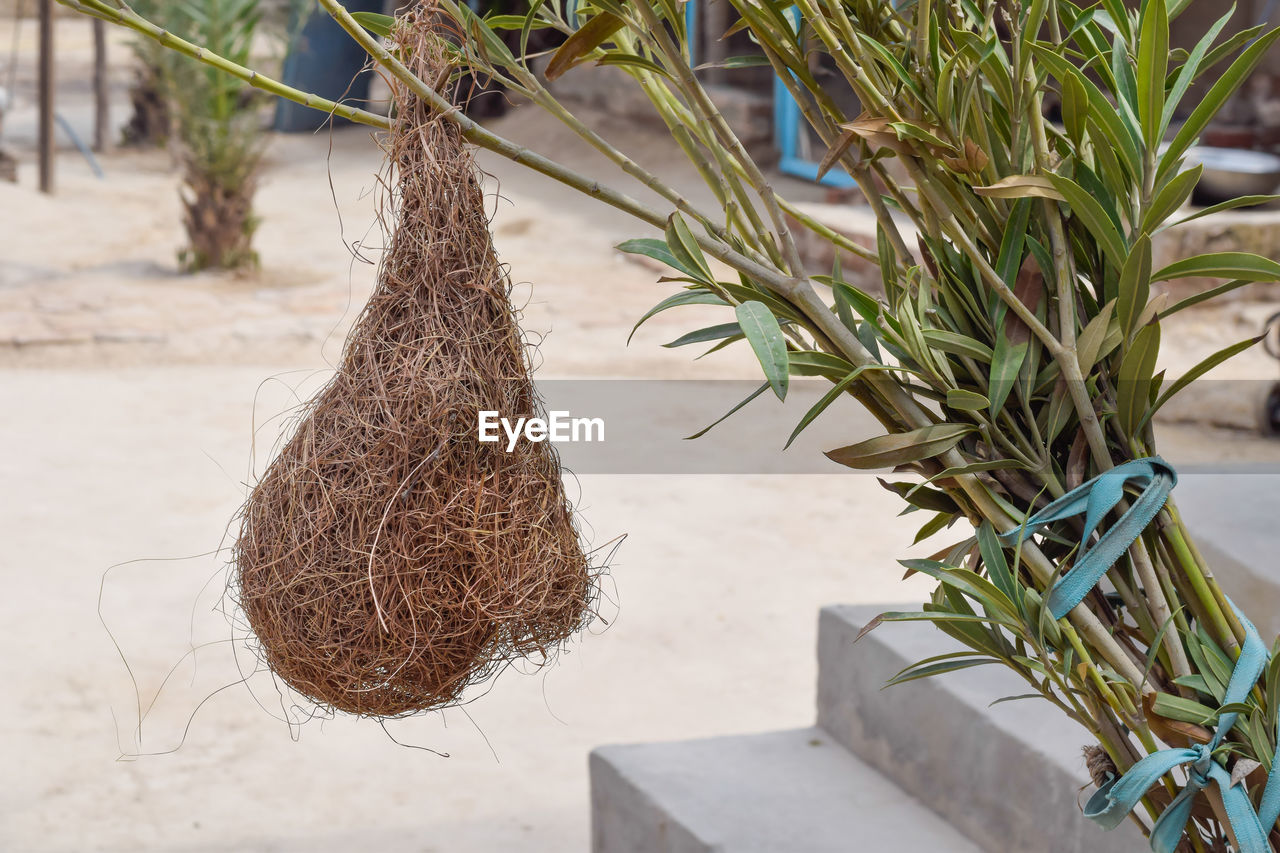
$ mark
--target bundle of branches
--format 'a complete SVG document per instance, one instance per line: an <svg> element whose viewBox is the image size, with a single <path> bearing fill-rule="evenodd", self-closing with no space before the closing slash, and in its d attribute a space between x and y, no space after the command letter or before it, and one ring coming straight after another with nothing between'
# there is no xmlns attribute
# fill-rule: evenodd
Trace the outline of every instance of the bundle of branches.
<svg viewBox="0 0 1280 853"><path fill-rule="evenodd" d="M1096 736L1099 791L1087 811L1107 827L1132 815L1157 848L1266 850L1280 807L1280 785L1266 784L1275 759L1280 672L1245 617L1230 604L1166 495L1177 477L1155 454L1152 417L1179 388L1255 341L1231 345L1173 382L1155 372L1162 318L1251 281L1280 280L1280 263L1235 252L1196 256L1153 270L1151 237L1177 219L1200 175L1184 159L1200 133L1280 34L1253 28L1224 38L1228 13L1189 50L1170 50L1169 24L1191 0L1144 0L1136 11L1115 0L1082 7L1066 0L903 0L730 0L761 54L726 61L726 68L768 62L828 150L820 168L845 170L859 186L879 225L874 251L841 237L778 196L709 97L690 63L683 10L675 0L591 0L572 5L537 2L526 15L479 18L455 0L437 0L465 37L451 45L457 66L480 69L552 114L665 202L656 208L501 138L461 116L379 41L396 23L375 16L353 19L336 0L320 2L387 71L458 124L467 139L572 186L664 232L623 245L668 263L684 287L649 313L690 304L723 304L734 320L694 338L747 343L760 359L767 389L784 398L791 375L824 376L833 387L799 422L800 431L843 393L854 395L883 426L886 434L829 452L840 464L916 475L894 488L911 507L928 513L922 536L956 528L958 541L907 568L936 578L936 592L919 612L884 614L883 620L927 620L964 643L967 653L907 669L898 680L995 661L1023 676L1035 691ZM544 68L550 78L584 61L620 67L634 78L715 195L716 208L704 210L575 117L532 70L533 55L506 47L501 30L557 30L567 38ZM795 227L878 269L883 298L858 288L837 269L816 276L804 268ZM1190 276L1220 278L1223 285L1173 306L1151 298L1153 285ZM106 0L61 0L147 33L148 24ZM815 57L858 97L860 114L843 111ZM307 96L224 63L224 70L301 102ZM1062 104L1063 126L1049 125L1042 109L1049 96ZM1202 216L1263 199L1250 196L1189 215Z"/></svg>
<svg viewBox="0 0 1280 853"><path fill-rule="evenodd" d="M504 275L490 241L479 172L457 129L400 85L386 154L394 169L392 241L382 261L377 288L348 339L342 363L249 497L235 550L239 601L271 669L289 685L323 705L360 715L393 716L442 707L455 702L464 688L515 659L545 660L591 616L593 581L565 498L557 456L549 443L521 442L508 452L497 444L480 442L475 426L481 410L528 418L541 414ZM399 49L428 80L440 66L440 43L425 30L405 27Z"/></svg>

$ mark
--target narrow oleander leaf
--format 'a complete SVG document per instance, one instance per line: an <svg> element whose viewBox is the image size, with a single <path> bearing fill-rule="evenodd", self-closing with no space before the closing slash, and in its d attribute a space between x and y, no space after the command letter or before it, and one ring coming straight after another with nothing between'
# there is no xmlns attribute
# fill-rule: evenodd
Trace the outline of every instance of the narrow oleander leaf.
<svg viewBox="0 0 1280 853"><path fill-rule="evenodd" d="M1220 295L1253 283L1249 280L1237 279L1209 289L1198 292L1181 300L1170 307L1160 312L1159 318L1163 319L1182 310L1212 299Z"/></svg>
<svg viewBox="0 0 1280 853"><path fill-rule="evenodd" d="M785 399L789 383L789 362L786 340L777 319L767 306L760 302L752 301L739 304L735 309L739 326L750 344L776 396L781 400Z"/></svg>
<svg viewBox="0 0 1280 853"><path fill-rule="evenodd" d="M1254 40L1218 78L1205 94L1170 142L1161 157L1159 172L1165 173L1174 168L1207 125L1245 81L1280 34L1280 29L1273 29Z"/></svg>
<svg viewBox="0 0 1280 853"><path fill-rule="evenodd" d="M733 407L725 414L711 424L695 433L686 437L685 440L693 440L701 437L762 394L762 393L770 388L770 384L766 382L760 385L757 389Z"/></svg>
<svg viewBox="0 0 1280 853"><path fill-rule="evenodd" d="M953 514L959 512L960 508L954 499L944 491L927 487L922 483L900 482L891 482L881 478L876 478L883 488L896 494L912 507L933 512L944 512Z"/></svg>
<svg viewBox="0 0 1280 853"><path fill-rule="evenodd" d="M1165 88L1169 55L1169 28L1168 11L1165 0L1146 0L1142 4L1139 33L1136 81L1138 114L1148 150L1154 150L1161 139L1164 128L1163 119L1166 93Z"/></svg>
<svg viewBox="0 0 1280 853"><path fill-rule="evenodd" d="M1161 138L1171 122L1175 112L1196 76L1202 63L1222 30L1233 16L1235 9L1234 5L1213 24L1188 55L1177 74L1165 102L1160 129Z"/></svg>
<svg viewBox="0 0 1280 853"><path fill-rule="evenodd" d="M395 17L387 15L369 12L352 12L351 17L363 27L375 35L384 38L389 38L395 23Z"/></svg>
<svg viewBox="0 0 1280 853"><path fill-rule="evenodd" d="M977 428L971 425L951 424L943 423L904 432L881 436L826 452L826 456L833 461L846 466L859 469L871 469L886 468L930 458L951 449L963 438Z"/></svg>
<svg viewBox="0 0 1280 853"><path fill-rule="evenodd" d="M985 520L978 526L977 537L980 553L989 578L1006 597L1015 602L1020 601L1020 587L1010 567L1001 543L995 530L989 521Z"/></svg>
<svg viewBox="0 0 1280 853"><path fill-rule="evenodd" d="M1172 383L1165 389L1139 422L1138 429L1142 428L1168 400L1206 373L1237 355L1246 351L1262 340L1266 335L1261 335L1230 345L1202 360Z"/></svg>
<svg viewBox="0 0 1280 853"><path fill-rule="evenodd" d="M654 259L695 279L700 275L694 268L687 268L675 255L664 240L653 238L638 238L625 241L616 245L616 249L625 253L642 255Z"/></svg>
<svg viewBox="0 0 1280 853"><path fill-rule="evenodd" d="M806 413L791 433L784 446L784 450L790 447L803 430L809 425L823 412L861 376L864 371L890 369L886 366L876 365L864 365L854 369L834 384Z"/></svg>
<svg viewBox="0 0 1280 853"><path fill-rule="evenodd" d="M1117 417L1120 428L1127 435L1134 435L1139 424L1145 422L1144 417L1149 407L1151 389L1159 347L1160 327L1154 324L1143 327L1137 332L1130 347L1121 361L1117 375Z"/></svg>
<svg viewBox="0 0 1280 853"><path fill-rule="evenodd" d="M1154 713L1166 719L1201 725L1210 724L1217 721L1217 713L1214 709L1193 700L1169 694L1161 693L1156 695L1151 707Z"/></svg>
<svg viewBox="0 0 1280 853"><path fill-rule="evenodd" d="M1017 381L1022 365L1026 358L1029 347L1028 341L1015 342L1011 335L1011 330L1007 327L997 332L998 336L992 358L988 390L988 396L993 416L1002 410Z"/></svg>
<svg viewBox="0 0 1280 853"><path fill-rule="evenodd" d="M544 72L547 79L554 80L582 61L624 26L624 21L613 13L603 12L591 18L588 22L571 34L552 56Z"/></svg>
<svg viewBox="0 0 1280 853"><path fill-rule="evenodd" d="M770 65L769 57L760 54L742 55L729 57L721 61L704 63L694 67L695 71L711 69L723 69L730 70L766 66Z"/></svg>
<svg viewBox="0 0 1280 853"><path fill-rule="evenodd" d="M926 574L938 580L948 587L980 603L989 610L993 608L1012 619L1018 617L1019 612L1012 601L1007 597L991 582L972 571L956 568L930 560L910 559L898 561L903 567Z"/></svg>
<svg viewBox="0 0 1280 853"><path fill-rule="evenodd" d="M951 331L935 329L926 329L922 331L922 339L931 348L954 355L971 358L984 363L991 363L993 359L993 352L990 347L972 338Z"/></svg>
<svg viewBox="0 0 1280 853"><path fill-rule="evenodd" d="M930 477L922 483L916 485L913 490L922 488L925 484L944 481L953 478L965 475L989 472L999 470L1011 470L1025 468L1023 464L1015 460L1007 459L1000 459L972 463L947 468ZM909 500L913 492L908 492L906 496Z"/></svg>
<svg viewBox="0 0 1280 853"><path fill-rule="evenodd" d="M950 408L966 411L981 411L987 409L990 405L989 399L983 394L963 389L949 389L946 396L946 405Z"/></svg>
<svg viewBox="0 0 1280 853"><path fill-rule="evenodd" d="M1084 140L1089 116L1088 94L1083 85L1076 76L1069 76L1061 82L1062 90L1062 108L1064 124L1069 137L1076 146L1080 146Z"/></svg>
<svg viewBox="0 0 1280 853"><path fill-rule="evenodd" d="M932 664L911 669L887 682L886 687L893 686L946 673L986 664L999 663L997 659L984 657L982 658L966 658Z"/></svg>
<svg viewBox="0 0 1280 853"><path fill-rule="evenodd" d="M1159 190L1143 218L1141 229L1144 234L1152 234L1157 230L1186 203L1203 173L1203 164L1197 164L1192 168L1180 173L1171 179Z"/></svg>
<svg viewBox="0 0 1280 853"><path fill-rule="evenodd" d="M710 283L714 281L709 267L696 238L682 217L677 213L673 213L668 220L665 237L667 245L672 253L681 263L683 268L694 271L691 274L702 282Z"/></svg>
<svg viewBox="0 0 1280 853"><path fill-rule="evenodd" d="M1082 222L1092 237L1097 240L1114 265L1118 268L1122 267L1127 257L1123 238L1113 222L1106 214L1101 204L1077 183L1060 175L1052 174L1047 177L1071 207L1073 216Z"/></svg>
<svg viewBox="0 0 1280 853"><path fill-rule="evenodd" d="M662 345L667 348L674 348L703 342L724 340L744 334L738 323L734 322L715 325L687 333L672 341Z"/></svg>
<svg viewBox="0 0 1280 853"><path fill-rule="evenodd" d="M1138 318L1146 307L1150 296L1152 257L1152 244L1148 235L1142 234L1133 245L1121 271L1116 309L1122 332L1127 339L1133 332Z"/></svg>
<svg viewBox="0 0 1280 853"><path fill-rule="evenodd" d="M1175 262L1161 269L1152 275L1152 281L1163 281L1191 277L1238 279L1256 282L1263 281L1280 281L1280 263L1256 254L1244 252L1223 252L1198 255Z"/></svg>
<svg viewBox="0 0 1280 853"><path fill-rule="evenodd" d="M956 517L954 513L943 512L939 512L924 525L919 529L914 538L912 544L917 544L928 539L945 528L955 521Z"/></svg>
<svg viewBox="0 0 1280 853"><path fill-rule="evenodd" d="M670 78L671 74L667 70L651 60L631 54L614 52L608 52L595 61L596 66L610 66L628 68L636 68L646 72L657 74L664 77Z"/></svg>
<svg viewBox="0 0 1280 853"><path fill-rule="evenodd" d="M1267 204L1280 200L1280 195L1271 194L1239 196L1220 203L1198 209L1184 218L1165 227L1177 227L1193 221L1225 211L1246 207ZM1197 167L1203 169L1202 165Z"/></svg>
<svg viewBox="0 0 1280 853"><path fill-rule="evenodd" d="M636 322L627 338L628 345L640 326L655 315L671 308L687 305L713 305L724 306L728 304L717 294L703 290L686 290L668 297L660 302L648 311Z"/></svg>
<svg viewBox="0 0 1280 853"><path fill-rule="evenodd" d="M791 372L799 376L817 376L826 378L833 382L841 381L849 372L854 370L854 366L842 357L824 352L799 350L788 352L788 361Z"/></svg>
<svg viewBox="0 0 1280 853"><path fill-rule="evenodd" d="M1095 139L1095 144L1102 145L1109 143L1115 147L1129 176L1141 176L1142 170L1141 141L1121 119L1115 107L1098 86L1064 57L1044 46L1033 45L1032 50L1052 75L1060 81L1070 78L1075 80L1085 92L1088 103L1088 121L1096 123L1104 139Z"/></svg>
<svg viewBox="0 0 1280 853"><path fill-rule="evenodd" d="M1087 376L1098 362L1109 353L1102 349L1112 327L1112 316L1117 300L1112 300L1102 307L1098 313L1086 326L1077 339L1077 355L1082 375ZM1115 339L1118 344L1121 335L1117 324Z"/></svg>

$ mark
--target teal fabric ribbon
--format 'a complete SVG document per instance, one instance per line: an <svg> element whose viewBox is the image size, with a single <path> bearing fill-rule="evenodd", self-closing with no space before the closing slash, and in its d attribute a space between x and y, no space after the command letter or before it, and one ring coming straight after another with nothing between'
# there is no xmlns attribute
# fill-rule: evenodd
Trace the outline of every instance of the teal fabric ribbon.
<svg viewBox="0 0 1280 853"><path fill-rule="evenodd" d="M1221 713L1210 743L1162 750L1138 760L1120 779L1113 778L1098 789L1085 806L1084 814L1108 830L1117 827L1161 778L1179 766L1186 770L1188 781L1155 822L1149 843L1156 853L1173 853L1184 833L1197 793L1213 784L1219 788L1228 822L1239 844L1238 853L1272 853L1267 834L1280 817L1280 759L1274 760L1257 812L1243 783L1232 785L1230 774L1213 756L1238 719L1238 712ZM1002 540L1019 542L1048 524L1082 514L1086 515L1079 552L1073 565L1052 587L1047 604L1054 618L1062 618L1084 598L1157 516L1178 478L1172 467L1157 456L1126 462L1068 492L1026 520L1023 525L1001 534ZM1223 697L1223 706L1244 702L1269 662L1268 652L1252 623L1232 604L1247 636ZM1102 533L1094 544L1088 544L1101 523L1123 498L1124 488L1132 482L1143 490L1114 526ZM1277 741L1280 745L1280 724L1277 720Z"/></svg>
<svg viewBox="0 0 1280 853"><path fill-rule="evenodd" d="M1157 853L1174 853L1189 820L1195 796L1211 784L1216 784L1221 794L1227 819L1238 842L1237 853L1272 853L1267 837L1280 815L1280 760L1274 760L1256 813L1243 782L1233 785L1226 769L1214 759L1214 752L1237 721L1238 713L1228 712L1220 716L1216 729L1209 743L1158 751L1138 760L1120 779L1113 779L1098 789L1085 806L1084 814L1108 830L1114 828L1136 807L1143 796L1163 776L1179 766L1187 771L1187 783L1158 818L1151 833L1150 846ZM1252 623L1232 605L1246 632L1246 639L1222 699L1224 705L1243 702L1268 663L1267 651ZM1280 726L1278 722L1277 738L1280 742Z"/></svg>
<svg viewBox="0 0 1280 853"><path fill-rule="evenodd" d="M1061 618L1080 602L1136 540L1164 506L1177 478L1173 468L1158 456L1126 462L1068 492L1027 519L1024 524L1002 534L1001 539L1018 542L1048 524L1079 515L1085 514L1084 530L1079 552L1072 567L1052 587L1046 604L1054 618ZM1125 486L1130 483L1138 484L1143 490L1114 526L1103 532L1095 544L1090 545L1089 541L1101 523L1123 498Z"/></svg>

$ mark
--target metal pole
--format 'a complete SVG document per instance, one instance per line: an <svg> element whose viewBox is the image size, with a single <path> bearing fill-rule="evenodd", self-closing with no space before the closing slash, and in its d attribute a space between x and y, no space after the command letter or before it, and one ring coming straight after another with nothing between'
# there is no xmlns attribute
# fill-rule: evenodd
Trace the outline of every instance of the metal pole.
<svg viewBox="0 0 1280 853"><path fill-rule="evenodd" d="M93 80L95 102L94 151L107 152L111 146L109 98L107 68L107 48L105 22L95 17L92 21L94 42L94 57Z"/></svg>
<svg viewBox="0 0 1280 853"><path fill-rule="evenodd" d="M52 193L54 186L54 84L53 71L54 67L53 0L40 0L39 34L39 187L43 193Z"/></svg>

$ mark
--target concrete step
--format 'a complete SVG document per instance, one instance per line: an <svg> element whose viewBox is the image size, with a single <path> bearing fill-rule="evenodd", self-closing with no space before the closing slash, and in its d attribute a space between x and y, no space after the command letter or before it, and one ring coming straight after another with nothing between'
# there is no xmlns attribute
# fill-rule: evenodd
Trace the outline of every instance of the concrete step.
<svg viewBox="0 0 1280 853"><path fill-rule="evenodd" d="M1228 473L1188 473L1180 476L1174 497L1195 542L1228 594L1256 624L1264 638L1268 640L1280 633L1280 529L1280 473L1236 472Z"/></svg>
<svg viewBox="0 0 1280 853"><path fill-rule="evenodd" d="M999 665L981 666L883 689L887 681L906 666L930 656L957 650L961 646L927 623L885 623L854 644L858 632L882 610L916 610L914 606L830 606L820 612L818 725L854 754L880 771L988 851L1052 853L1130 853L1147 848L1137 829L1129 822L1107 833L1083 817L1078 806L1092 789L1080 749L1093 742L1087 731L1040 698L990 705L999 698L1032 692L1030 686Z"/></svg>
<svg viewBox="0 0 1280 853"><path fill-rule="evenodd" d="M593 852L602 853L845 853L849 851L899 851L909 853L977 853L978 848L952 827L818 729L809 728L756 735L734 736L682 742L600 747L590 757Z"/></svg>

